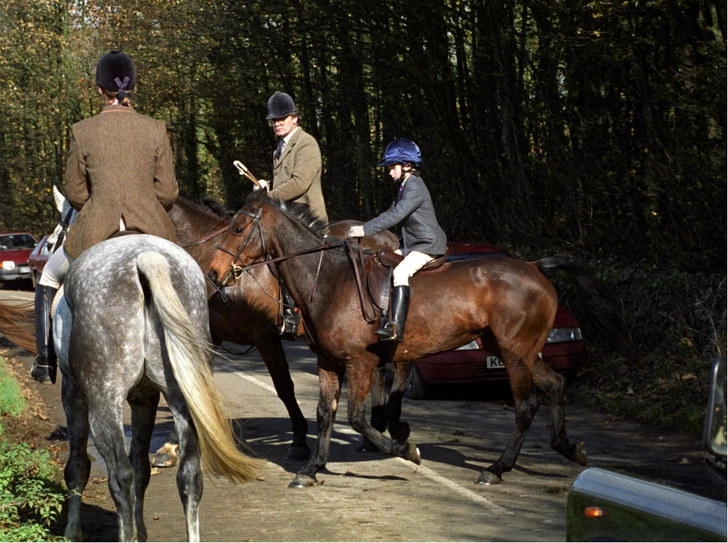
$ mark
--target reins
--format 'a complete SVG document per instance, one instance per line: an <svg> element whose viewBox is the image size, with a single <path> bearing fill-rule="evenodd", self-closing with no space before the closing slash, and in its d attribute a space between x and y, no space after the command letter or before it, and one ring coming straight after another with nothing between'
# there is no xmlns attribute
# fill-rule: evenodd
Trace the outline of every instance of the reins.
<svg viewBox="0 0 728 543"><path fill-rule="evenodd" d="M367 314L363 285L358 264L351 248L349 239L338 240L278 257L270 257L260 224L260 210L255 214L241 209L235 215L244 214L253 219L251 227L237 254L217 244L217 249L233 257L230 271L226 274L221 283L225 285L231 273L236 280L245 272L263 265L268 265L305 255L320 252L319 260L310 296L312 302L320 275L323 259L324 250L332 249L343 245L349 258L353 265L356 282L364 318L371 324L377 316L371 317ZM237 262L254 235L256 229L252 225L256 227L259 234L265 259L245 266L239 266ZM364 257L360 241L358 247L359 264L364 268ZM232 228L235 218L234 216L227 228ZM222 294L221 290L217 290Z"/></svg>

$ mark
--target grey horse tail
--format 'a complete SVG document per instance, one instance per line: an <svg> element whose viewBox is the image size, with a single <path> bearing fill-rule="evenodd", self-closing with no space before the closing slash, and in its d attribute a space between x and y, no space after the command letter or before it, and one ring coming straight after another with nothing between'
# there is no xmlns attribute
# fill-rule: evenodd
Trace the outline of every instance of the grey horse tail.
<svg viewBox="0 0 728 543"><path fill-rule="evenodd" d="M547 257L537 261L536 264L540 271L548 273L559 269L567 272L576 281L578 298L589 322L596 327L599 332L605 336L615 349L632 362L636 362L641 359L642 355L632 340L621 310L621 304L608 286L593 276L586 268L575 262L559 257Z"/></svg>

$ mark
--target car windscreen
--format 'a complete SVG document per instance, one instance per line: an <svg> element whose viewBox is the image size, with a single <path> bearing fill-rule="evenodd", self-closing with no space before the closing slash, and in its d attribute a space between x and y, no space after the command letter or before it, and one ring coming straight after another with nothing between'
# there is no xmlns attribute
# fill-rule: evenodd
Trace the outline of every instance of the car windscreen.
<svg viewBox="0 0 728 543"><path fill-rule="evenodd" d="M10 235L4 235L0 236L0 250L32 249L36 246L36 241L30 234L12 234Z"/></svg>

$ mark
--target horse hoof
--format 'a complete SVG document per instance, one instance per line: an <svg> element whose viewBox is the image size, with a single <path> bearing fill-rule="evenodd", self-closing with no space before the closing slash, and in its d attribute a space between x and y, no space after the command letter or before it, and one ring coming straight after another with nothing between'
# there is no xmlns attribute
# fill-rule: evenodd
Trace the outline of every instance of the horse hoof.
<svg viewBox="0 0 728 543"><path fill-rule="evenodd" d="M307 460L310 454L310 449L306 446L298 446L292 445L288 450L284 458L285 460L298 461L303 461Z"/></svg>
<svg viewBox="0 0 728 543"><path fill-rule="evenodd" d="M481 473L479 477L476 481L477 484L487 486L499 484L502 482L502 478L499 476L489 471L486 470Z"/></svg>
<svg viewBox="0 0 728 543"><path fill-rule="evenodd" d="M310 487L315 485L316 481L315 477L310 477L306 475L298 474L288 485L289 488L301 488Z"/></svg>
<svg viewBox="0 0 728 543"><path fill-rule="evenodd" d="M419 449L414 443L409 443L407 451L405 458L410 461L417 465L421 465L421 457Z"/></svg>
<svg viewBox="0 0 728 543"><path fill-rule="evenodd" d="M178 458L178 445L173 445L168 443L159 448L151 457L151 464L153 467L162 468L173 467L176 465Z"/></svg>

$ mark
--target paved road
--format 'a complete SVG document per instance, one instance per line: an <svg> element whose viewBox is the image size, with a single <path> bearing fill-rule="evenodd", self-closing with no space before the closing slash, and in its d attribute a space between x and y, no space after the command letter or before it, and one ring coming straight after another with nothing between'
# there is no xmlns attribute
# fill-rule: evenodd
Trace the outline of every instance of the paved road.
<svg viewBox="0 0 728 543"><path fill-rule="evenodd" d="M504 476L504 483L491 488L472 484L481 469L497 459L513 424L513 411L504 400L453 391L438 400L405 400L402 417L412 425L412 439L420 446L423 462L419 467L400 459L355 452L360 436L349 427L344 410L339 412L333 437L328 471L319 475L320 485L302 490L286 487L302 464L283 460L292 433L283 404L277 399L265 367L256 352L244 355L221 352L217 358L216 380L229 403L229 415L244 426L245 439L255 454L268 460L259 480L243 486L207 478L201 510L201 537L207 541L564 541L566 495L573 479L583 468L566 461L550 449L546 408L539 412L514 470ZM616 466L700 461L700 442L684 436L668 436L568 404L567 429L572 440L584 441L591 465ZM182 511L175 485L176 468L162 470L152 478L146 501L146 516L150 541L185 540ZM299 401L309 422L310 446L315 438L315 411L318 392L314 358L303 341L286 345ZM85 515L105 515L114 508L103 484L91 485L86 493ZM161 445L172 422L168 412L161 406L153 446ZM63 423L60 400L49 399L51 416ZM94 463L94 478L106 475L102 460ZM102 539L114 539L115 533L111 524ZM20 355L29 368L31 357ZM240 346L224 345L240 352ZM0 299L9 294L0 290Z"/></svg>

